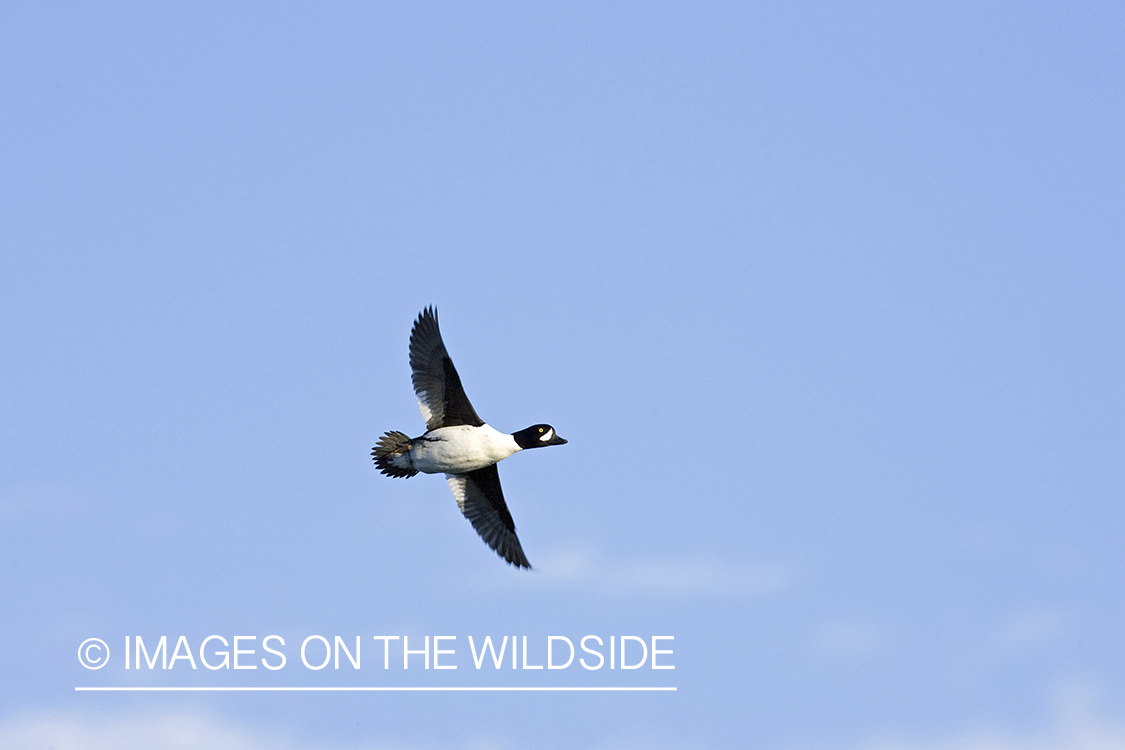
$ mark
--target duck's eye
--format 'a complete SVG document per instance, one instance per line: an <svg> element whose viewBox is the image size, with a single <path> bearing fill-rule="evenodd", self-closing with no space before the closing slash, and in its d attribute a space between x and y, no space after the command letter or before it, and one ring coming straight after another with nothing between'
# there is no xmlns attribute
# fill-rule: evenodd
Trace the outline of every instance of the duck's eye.
<svg viewBox="0 0 1125 750"><path fill-rule="evenodd" d="M539 432L542 433L544 432L544 429L543 428L539 428Z"/></svg>

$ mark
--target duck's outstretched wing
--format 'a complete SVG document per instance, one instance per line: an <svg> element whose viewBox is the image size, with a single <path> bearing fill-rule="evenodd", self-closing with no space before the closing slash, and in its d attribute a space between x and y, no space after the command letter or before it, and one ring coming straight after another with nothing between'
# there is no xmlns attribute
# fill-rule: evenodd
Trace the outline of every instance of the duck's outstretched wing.
<svg viewBox="0 0 1125 750"><path fill-rule="evenodd" d="M458 425L480 426L484 424L467 398L456 370L442 341L435 310L428 306L418 317L412 330L409 349L413 385L421 412L428 429Z"/></svg>
<svg viewBox="0 0 1125 750"><path fill-rule="evenodd" d="M485 542L510 564L525 568L531 567L524 554L517 536L513 520L504 500L496 464L463 474L446 474L447 481L462 512Z"/></svg>

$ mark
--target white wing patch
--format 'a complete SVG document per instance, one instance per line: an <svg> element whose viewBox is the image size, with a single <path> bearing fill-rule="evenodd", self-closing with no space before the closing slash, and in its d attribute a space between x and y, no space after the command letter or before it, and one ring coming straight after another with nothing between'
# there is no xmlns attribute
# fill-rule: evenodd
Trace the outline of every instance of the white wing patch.
<svg viewBox="0 0 1125 750"><path fill-rule="evenodd" d="M465 495L466 493L465 486L467 479L464 475L445 474L446 480L454 496L460 510L464 513L466 509Z"/></svg>
<svg viewBox="0 0 1125 750"><path fill-rule="evenodd" d="M545 434L539 437L539 441L546 442L552 439L554 435L554 431L553 428L549 428Z"/></svg>
<svg viewBox="0 0 1125 750"><path fill-rule="evenodd" d="M428 425L429 425L437 412L419 395L417 398L418 405L424 421Z"/></svg>

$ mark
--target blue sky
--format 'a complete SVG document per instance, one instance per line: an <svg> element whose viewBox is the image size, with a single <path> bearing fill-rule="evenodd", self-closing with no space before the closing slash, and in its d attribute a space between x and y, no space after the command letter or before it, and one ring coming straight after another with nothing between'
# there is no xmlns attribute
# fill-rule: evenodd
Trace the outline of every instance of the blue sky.
<svg viewBox="0 0 1125 750"><path fill-rule="evenodd" d="M0 12L0 454L1 745L22 748L673 748L1091 750L1125 745L1124 256L1125 15L1116 4L571 4L6 5ZM503 432L549 421L570 443L505 460L501 479L534 574L508 568L479 541L439 477L383 478L367 455L382 431L422 432L405 353L412 319L431 303L476 411ZM582 637L674 635L674 671L474 670L466 637ZM282 671L123 670L125 636L200 642L209 635L283 635L289 665ZM378 685L677 686L673 693L75 693L74 686ZM457 635L457 671L383 671L377 635ZM295 648L309 634L365 639L363 669L305 671ZM97 672L75 663L79 642L104 638L114 661Z"/></svg>

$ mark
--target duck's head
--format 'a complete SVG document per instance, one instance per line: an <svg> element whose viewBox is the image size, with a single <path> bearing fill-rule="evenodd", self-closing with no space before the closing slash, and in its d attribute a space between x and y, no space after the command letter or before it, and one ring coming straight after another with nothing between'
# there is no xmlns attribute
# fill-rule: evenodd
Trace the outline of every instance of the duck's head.
<svg viewBox="0 0 1125 750"><path fill-rule="evenodd" d="M550 425L544 424L538 424L516 432L512 435L520 449L527 449L566 444L566 440L558 436Z"/></svg>

